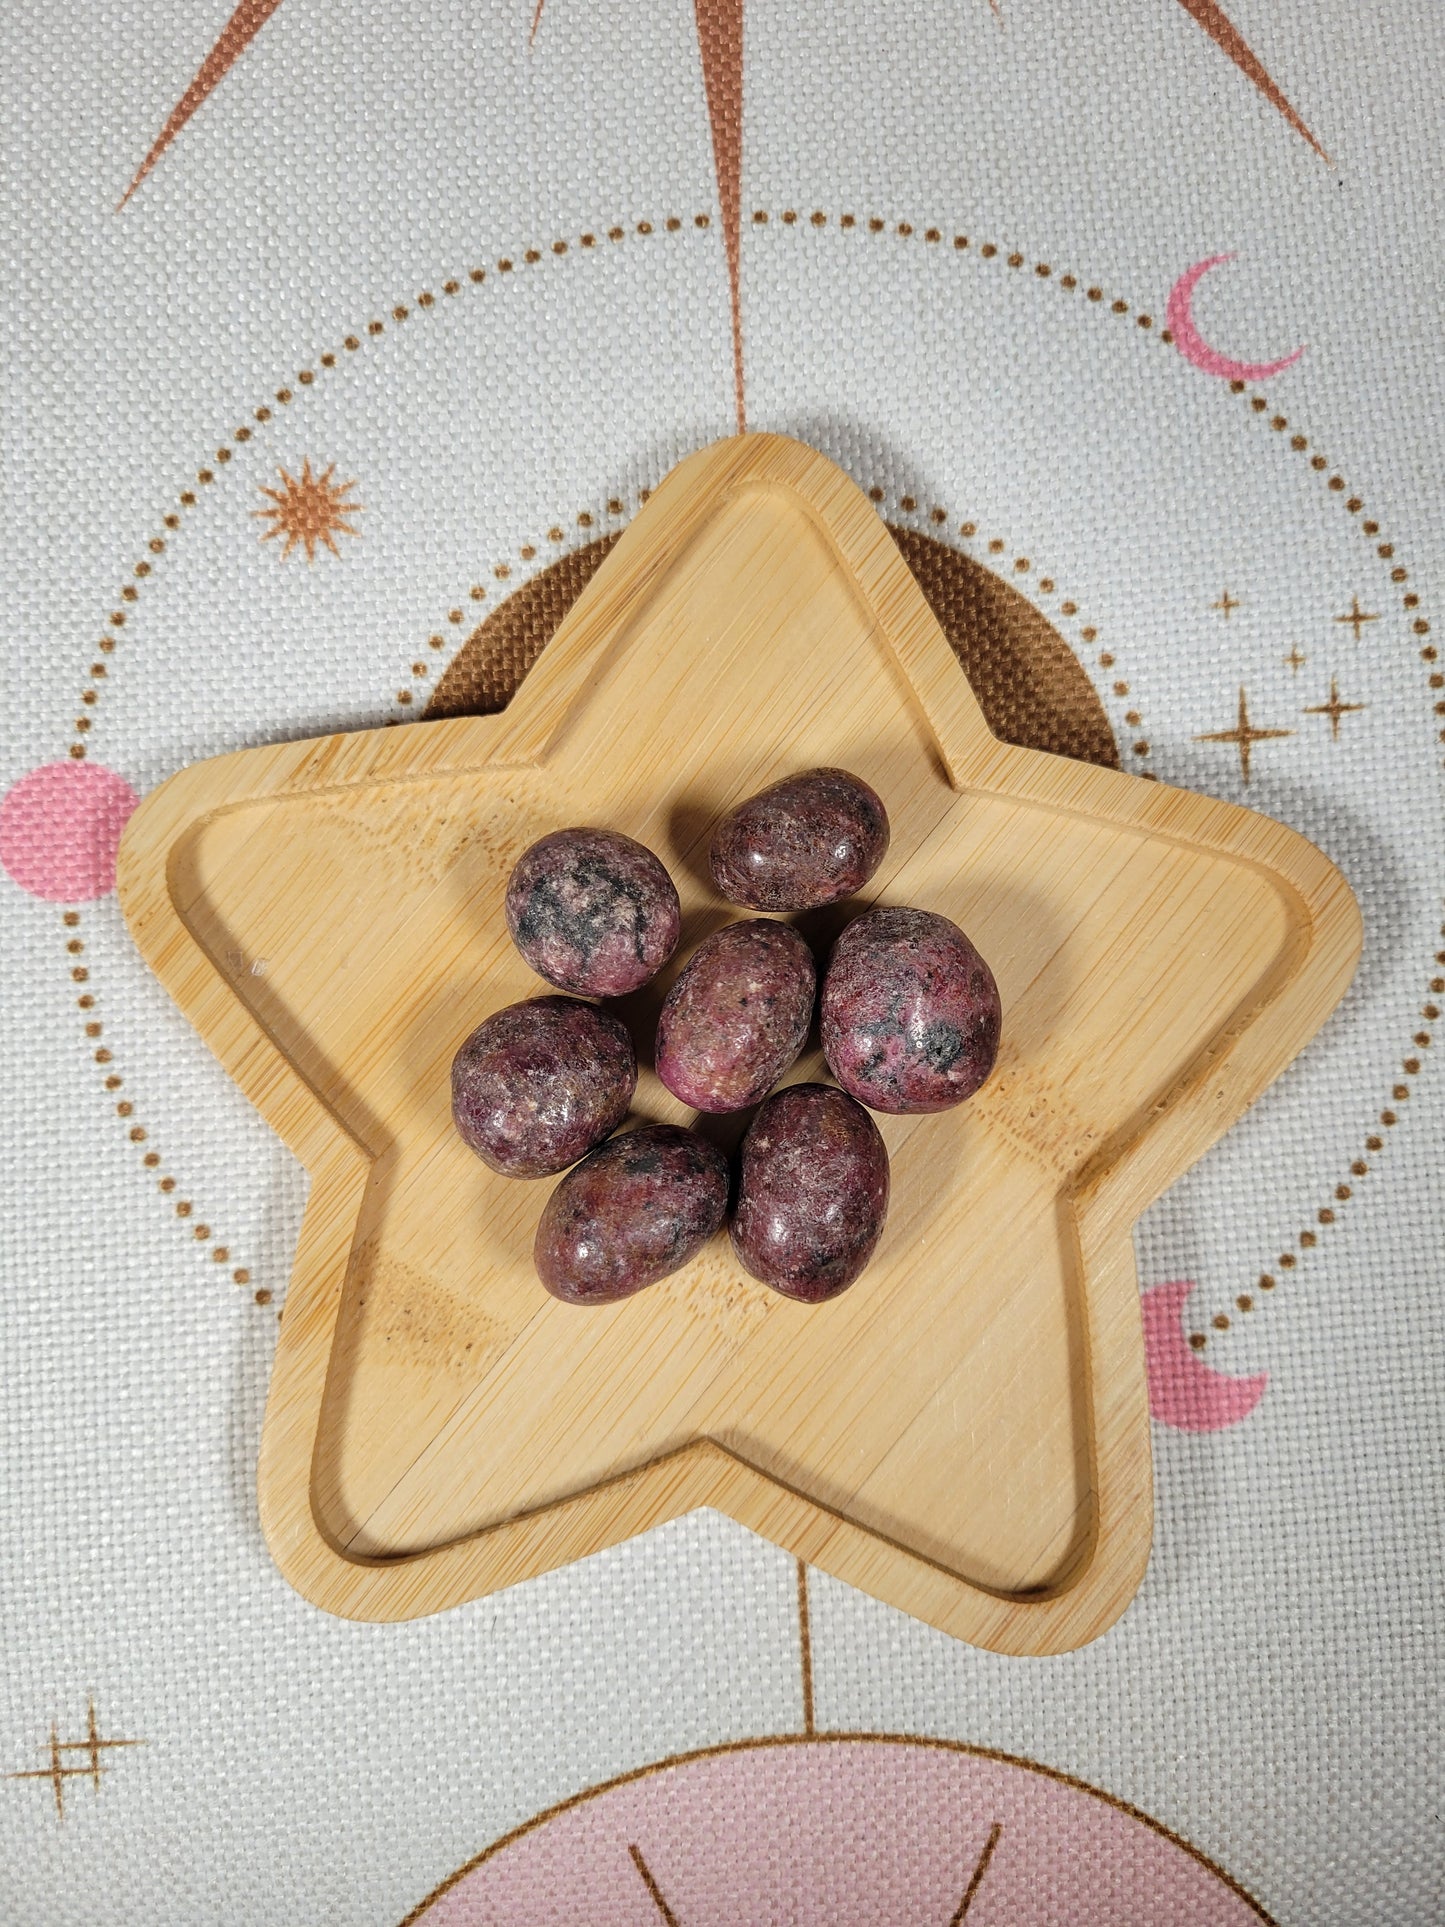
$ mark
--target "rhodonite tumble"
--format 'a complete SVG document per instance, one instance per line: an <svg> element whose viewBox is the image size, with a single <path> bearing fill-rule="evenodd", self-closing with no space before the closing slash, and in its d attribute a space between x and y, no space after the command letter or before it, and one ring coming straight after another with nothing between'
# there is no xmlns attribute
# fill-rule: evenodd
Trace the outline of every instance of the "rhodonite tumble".
<svg viewBox="0 0 1445 1927"><path fill-rule="evenodd" d="M577 1305L602 1304L624 1298L687 1264L725 1221L730 1179L726 1161L719 1151L687 1128L653 1124L608 1141L563 1177L546 1204L536 1234L533 1257L540 1280L556 1297Z"/></svg>
<svg viewBox="0 0 1445 1927"><path fill-rule="evenodd" d="M512 1177L543 1177L565 1169L615 1130L627 1112L637 1082L636 1058L628 1031L617 1017L592 1005L560 996L545 996L507 1007L490 1016L465 1040L454 1057L451 1076L453 1117L460 1136L492 1169Z"/></svg>
<svg viewBox="0 0 1445 1927"><path fill-rule="evenodd" d="M872 1255L886 1219L890 1185L888 1155L877 1127L865 1109L845 1093L829 1086L806 1083L775 1093L760 1109L741 1145L738 1195L730 1229L736 1256L750 1274L789 1297L813 1304L833 1297L857 1280Z"/></svg>
<svg viewBox="0 0 1445 1927"><path fill-rule="evenodd" d="M746 907L772 911L806 910L836 901L860 889L876 871L889 845L889 822L882 800L864 781L841 769L819 768L787 778L740 804L716 827L709 860L714 881L721 894Z"/></svg>
<svg viewBox="0 0 1445 1927"><path fill-rule="evenodd" d="M658 858L645 846L622 834L594 828L573 828L553 832L530 845L516 864L506 890L505 913L509 930L523 958L540 975L561 988L589 996L621 996L644 985L671 956L680 935L680 904L674 884Z"/></svg>
<svg viewBox="0 0 1445 1927"><path fill-rule="evenodd" d="M789 926L762 918L729 924L703 941L671 988L660 1012L656 1042L656 1070L663 1084L683 1102L702 1112L720 1113L742 1109L761 1100L801 1052L810 1026L816 985L815 965L807 945Z"/></svg>
<svg viewBox="0 0 1445 1927"><path fill-rule="evenodd" d="M834 946L826 971L821 1004L821 1033L825 1057L840 1085L863 1103L887 1113L935 1112L954 1106L972 1095L987 1079L997 1055L1001 1024L1000 994L989 966L962 930L942 915L910 908L877 908L850 922Z"/></svg>

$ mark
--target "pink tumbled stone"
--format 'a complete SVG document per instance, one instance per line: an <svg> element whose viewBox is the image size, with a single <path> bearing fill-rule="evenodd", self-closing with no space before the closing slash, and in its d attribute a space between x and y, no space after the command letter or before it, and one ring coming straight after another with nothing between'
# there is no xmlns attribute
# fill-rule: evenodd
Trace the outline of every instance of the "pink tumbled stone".
<svg viewBox="0 0 1445 1927"><path fill-rule="evenodd" d="M761 1107L741 1145L738 1193L730 1229L735 1254L750 1274L787 1296L813 1304L836 1296L859 1277L872 1255L885 1223L890 1189L889 1163L882 1137L868 1112L846 1093L829 1086L805 1083L777 1092Z"/></svg>
<svg viewBox="0 0 1445 1927"><path fill-rule="evenodd" d="M656 1043L656 1070L664 1085L683 1102L702 1112L721 1113L742 1109L761 1100L802 1051L811 1020L816 985L815 967L810 949L791 927L762 918L730 924L703 941L671 988L660 1012Z"/></svg>
<svg viewBox="0 0 1445 1927"><path fill-rule="evenodd" d="M887 1113L937 1112L966 1100L986 1081L996 1059L1001 1027L999 988L987 963L961 929L944 916L912 908L876 908L851 922L834 945L826 971L821 1003L821 1036L827 1063L841 1086L864 1104Z"/></svg>
<svg viewBox="0 0 1445 1927"><path fill-rule="evenodd" d="M537 973L561 988L586 996L621 996L647 983L671 956L680 937L681 915L676 887L658 858L640 842L615 832L586 827L558 830L531 844L514 867L505 896L506 922L520 954Z"/></svg>

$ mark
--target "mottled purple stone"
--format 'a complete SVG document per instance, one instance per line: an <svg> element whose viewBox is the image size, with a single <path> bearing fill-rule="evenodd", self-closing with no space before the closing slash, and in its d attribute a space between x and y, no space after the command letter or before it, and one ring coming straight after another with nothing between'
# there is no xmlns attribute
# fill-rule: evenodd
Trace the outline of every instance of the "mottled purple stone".
<svg viewBox="0 0 1445 1927"><path fill-rule="evenodd" d="M670 990L659 1016L654 1063L662 1083L683 1102L705 1113L726 1113L760 1102L802 1050L811 1021L817 976L810 949L791 927L761 918L728 925L703 941Z"/></svg>
<svg viewBox="0 0 1445 1927"><path fill-rule="evenodd" d="M834 902L860 889L876 871L888 848L890 831L886 810L879 796L862 780L841 769L819 768L784 779L738 806L716 827L709 860L715 885L724 896L747 907L772 911L803 910Z"/></svg>
<svg viewBox="0 0 1445 1927"><path fill-rule="evenodd" d="M491 1168L510 1177L550 1176L575 1162L616 1128L627 1112L637 1082L636 1058L628 1031L616 1016L595 1006L559 996L545 996L501 1009L483 1022L457 1050L451 1072L453 1117L460 1136Z"/></svg>
<svg viewBox="0 0 1445 1927"><path fill-rule="evenodd" d="M851 922L834 945L825 975L821 1006L821 1035L826 1060L841 1086L862 1102L884 1113L934 1112L954 1106L971 1096L987 1079L997 1055L1001 1024L1000 996L991 969L964 933L944 916L911 908L875 908Z"/></svg>
<svg viewBox="0 0 1445 1927"><path fill-rule="evenodd" d="M505 898L506 922L521 955L538 974L564 989L590 996L621 996L647 983L675 951L680 931L680 904L674 884L658 858L642 844L615 832L585 827L559 830L541 838L525 851L512 872Z"/></svg>
<svg viewBox="0 0 1445 1927"><path fill-rule="evenodd" d="M554 1296L577 1305L609 1303L625 1297L681 1268L698 1252L725 1220L729 1194L729 1172L723 1155L690 1129L654 1124L609 1140L563 1177L545 1206L536 1235L533 1257L540 1280Z"/></svg>
<svg viewBox="0 0 1445 1927"><path fill-rule="evenodd" d="M741 1145L739 1190L729 1232L738 1259L750 1274L787 1296L812 1304L834 1297L857 1279L871 1258L885 1222L890 1190L889 1164L882 1137L866 1110L845 1093L828 1085L803 1084L777 1092L760 1108Z"/></svg>

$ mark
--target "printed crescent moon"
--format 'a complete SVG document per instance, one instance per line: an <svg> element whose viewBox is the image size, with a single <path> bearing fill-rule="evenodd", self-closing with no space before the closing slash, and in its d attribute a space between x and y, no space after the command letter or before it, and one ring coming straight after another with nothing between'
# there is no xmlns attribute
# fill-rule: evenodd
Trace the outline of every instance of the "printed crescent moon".
<svg viewBox="0 0 1445 1927"><path fill-rule="evenodd" d="M1141 1301L1151 1416L1177 1429L1198 1433L1222 1430L1247 1418L1258 1405L1268 1385L1268 1372L1242 1378L1219 1373L1204 1364L1187 1342L1181 1325L1183 1309L1195 1286L1191 1279L1160 1284L1142 1293Z"/></svg>
<svg viewBox="0 0 1445 1927"><path fill-rule="evenodd" d="M1170 290L1166 310L1166 323L1180 352L1192 365L1217 378L1255 382L1267 380L1292 365L1306 351L1303 344L1287 356L1265 363L1247 363L1224 356L1203 339L1193 320L1191 306L1195 286L1211 268L1236 259L1233 254L1225 253L1204 259L1186 270Z"/></svg>

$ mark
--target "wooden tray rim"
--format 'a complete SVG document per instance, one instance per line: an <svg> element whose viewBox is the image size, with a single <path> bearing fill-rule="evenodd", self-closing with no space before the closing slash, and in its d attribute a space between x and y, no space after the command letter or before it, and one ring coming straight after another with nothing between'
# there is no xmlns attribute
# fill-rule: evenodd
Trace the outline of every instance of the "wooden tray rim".
<svg viewBox="0 0 1445 1927"><path fill-rule="evenodd" d="M278 1344L257 1475L264 1531L281 1572L312 1603L351 1618L392 1621L441 1610L552 1568L699 1507L713 1506L807 1561L970 1642L1011 1654L1060 1653L1097 1636L1124 1610L1143 1577L1153 1528L1149 1419L1131 1228L1140 1211L1202 1153L1297 1054L1347 987L1362 943L1358 906L1338 870L1300 833L1240 806L999 741L989 732L970 688L906 564L863 494L820 454L779 436L732 437L690 456L664 481L582 594L508 709L499 715L352 732L231 753L182 769L147 797L128 823L117 870L121 907L143 956L236 1082L308 1170L312 1180ZM1093 1464L1094 1520L1071 1571L1046 1592L994 1594L792 1489L706 1438L549 1505L424 1553L371 1559L342 1551L328 1536L312 1505L312 1477L329 1357L371 1156L290 1063L193 934L177 894L179 861L188 839L219 814L263 802L545 761L585 691L598 630L615 635L676 556L676 544L649 552L652 525L674 497L695 492L683 530L697 530L739 490L761 485L789 490L850 567L932 727L950 784L1203 847L1265 872L1298 906L1300 937L1146 1117L1094 1156L1072 1186Z"/></svg>

